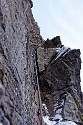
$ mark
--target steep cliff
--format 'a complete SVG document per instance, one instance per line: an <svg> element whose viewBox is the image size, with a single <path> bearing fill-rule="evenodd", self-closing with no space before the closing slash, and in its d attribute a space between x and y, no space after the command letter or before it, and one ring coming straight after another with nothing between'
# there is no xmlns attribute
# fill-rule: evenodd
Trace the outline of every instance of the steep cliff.
<svg viewBox="0 0 83 125"><path fill-rule="evenodd" d="M0 100L0 122L1 122L5 125L31 125L36 125L35 118L35 98L36 80L34 68L34 57L35 49L39 46L41 45L42 40L38 26L33 17L31 10L32 4L31 0L5 0L0 0L0 71L3 72L3 77L1 81L0 82L0 92L2 96Z"/></svg>
<svg viewBox="0 0 83 125"><path fill-rule="evenodd" d="M83 120L83 115L82 96L80 84L80 73L81 63L80 54L80 50L72 50L62 45L59 35L50 40L48 38L45 42L40 35L40 30L38 26L33 17L31 9L33 5L32 0L0 0L0 124L3 125L42 125L40 124L51 125L58 124L62 125L64 124L81 125Z"/></svg>
<svg viewBox="0 0 83 125"><path fill-rule="evenodd" d="M80 50L72 49L66 47L62 45L60 39L58 35L53 42L53 40L50 40L49 39L48 43L45 43L45 47L42 47L38 49L38 57L40 76L40 86L42 102L43 106L42 105L43 113L43 118L46 125L54 125L56 124L65 125L63 124L70 125L68 124L73 125L76 123L79 125L83 124L83 113L82 98L82 94L80 84L80 75L81 63L80 54ZM51 46L52 47L48 46L50 41L52 45L54 41L55 42L55 46ZM41 56L41 48L43 53ZM41 63L41 57L43 61ZM59 38L59 40L56 39ZM46 47L46 44L48 45ZM48 55L48 59L47 57Z"/></svg>

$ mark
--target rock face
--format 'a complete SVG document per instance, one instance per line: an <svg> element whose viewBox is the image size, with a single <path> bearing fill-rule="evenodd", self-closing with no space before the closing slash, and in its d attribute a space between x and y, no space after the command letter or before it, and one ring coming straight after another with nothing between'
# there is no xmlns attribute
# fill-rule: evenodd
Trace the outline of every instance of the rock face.
<svg viewBox="0 0 83 125"><path fill-rule="evenodd" d="M72 50L62 45L61 41L59 36L52 38L54 39L44 41L41 36L39 28L33 17L31 9L34 3L30 0L0 0L0 125L41 125L45 123L45 125L55 125L53 124L61 125L65 124L70 125L81 125L83 120L83 108L82 104L83 102L83 96L81 92L80 81L80 67L81 69L80 50ZM39 80L40 82L40 89L39 86ZM37 71L39 66L39 72Z"/></svg>
<svg viewBox="0 0 83 125"><path fill-rule="evenodd" d="M56 49L57 47L61 47L62 45L61 41L59 36L56 36L58 37L54 37L52 40L46 39L48 40L44 41L43 45L40 47L38 47L37 52L38 59L39 71L41 72L46 69L46 68L51 61L54 55L55 56L57 54Z"/></svg>
<svg viewBox="0 0 83 125"><path fill-rule="evenodd" d="M82 96L80 84L80 75L81 63L80 54L80 50L76 50L76 49L71 50L70 48L67 48L63 46L59 47L61 48L55 48L55 52L53 52L53 56L51 60L51 61L43 72L40 73L40 88L41 92L42 102L45 106L44 111L45 112L46 108L48 112L47 114L45 113L43 113L44 121L45 121L46 125L50 125L49 124L50 123L52 125L56 124L61 121L68 121L72 121L78 124L83 124L83 111L82 100ZM54 53L56 53L57 52L56 56ZM62 122L59 124L61 125ZM46 121L50 122L48 123ZM66 122L65 124L67 124Z"/></svg>
<svg viewBox="0 0 83 125"><path fill-rule="evenodd" d="M56 36L58 37L55 37L52 39L51 40L47 39L42 46L45 48L54 48L62 46L61 45L61 43L60 36Z"/></svg>
<svg viewBox="0 0 83 125"><path fill-rule="evenodd" d="M36 125L36 121L35 116L36 112L35 109L36 105L35 100L36 96L35 91L36 87L36 81L34 67L34 57L35 49L39 46L40 46L42 42L42 37L41 39L39 28L33 17L31 10L32 5L32 1L30 0L4 0L0 0L0 69L3 73L3 78L1 79L0 77L0 123L3 123L3 125Z"/></svg>

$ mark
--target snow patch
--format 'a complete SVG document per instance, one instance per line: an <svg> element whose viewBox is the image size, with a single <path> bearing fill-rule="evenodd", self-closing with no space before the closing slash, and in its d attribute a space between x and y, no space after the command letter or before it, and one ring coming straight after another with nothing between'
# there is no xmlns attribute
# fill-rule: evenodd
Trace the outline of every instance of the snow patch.
<svg viewBox="0 0 83 125"><path fill-rule="evenodd" d="M55 122L57 121L51 121L49 120L49 116L45 116L43 117L44 125L78 125L74 122L70 121L61 121Z"/></svg>
<svg viewBox="0 0 83 125"><path fill-rule="evenodd" d="M54 109L55 111L58 107L58 109L62 106L64 105L64 100L61 100L55 104L54 107L55 107Z"/></svg>
<svg viewBox="0 0 83 125"><path fill-rule="evenodd" d="M54 105L54 107L55 115L53 119L59 122L60 121L62 121L62 114L61 116L62 111L62 107L64 104L64 100L63 99L59 101Z"/></svg>
<svg viewBox="0 0 83 125"><path fill-rule="evenodd" d="M56 113L56 114L60 114L62 112L62 108L61 108L57 110Z"/></svg>
<svg viewBox="0 0 83 125"><path fill-rule="evenodd" d="M43 117L44 123L44 125L46 124L47 125L78 125L74 122L70 121L57 121L59 122L54 121L50 121L48 116L44 116L46 117Z"/></svg>
<svg viewBox="0 0 83 125"><path fill-rule="evenodd" d="M70 48L64 46L61 48L57 48L56 50L58 53L56 58L54 59L56 60L65 53L69 51L67 50L70 50Z"/></svg>
<svg viewBox="0 0 83 125"><path fill-rule="evenodd" d="M54 106L55 106L56 112L55 116L53 117L49 117L48 108L47 110L46 104L42 104L43 110L45 111L42 111L47 113L45 114L44 112L43 116L43 119L44 125L78 125L74 122L70 121L61 121L63 120L61 115L59 114L62 112L62 108L58 109L57 110L58 105L58 101ZM60 103L60 105L63 105L63 99Z"/></svg>
<svg viewBox="0 0 83 125"><path fill-rule="evenodd" d="M62 116L60 114L56 114L53 119L54 120L56 121L57 119L58 122L62 120Z"/></svg>
<svg viewBox="0 0 83 125"><path fill-rule="evenodd" d="M46 104L42 104L42 108L43 116L45 116L49 115L48 110L46 106Z"/></svg>
<svg viewBox="0 0 83 125"><path fill-rule="evenodd" d="M59 122L59 123L57 123L57 125L77 125L75 122L72 122L72 121ZM56 124L55 125L56 125Z"/></svg>
<svg viewBox="0 0 83 125"><path fill-rule="evenodd" d="M57 123L54 121L50 121L49 118L50 120L49 116L43 116L43 120L45 124L46 123L48 125L55 125Z"/></svg>
<svg viewBox="0 0 83 125"><path fill-rule="evenodd" d="M3 125L1 122L0 125Z"/></svg>
<svg viewBox="0 0 83 125"><path fill-rule="evenodd" d="M42 104L42 106L48 113L48 110L45 104Z"/></svg>

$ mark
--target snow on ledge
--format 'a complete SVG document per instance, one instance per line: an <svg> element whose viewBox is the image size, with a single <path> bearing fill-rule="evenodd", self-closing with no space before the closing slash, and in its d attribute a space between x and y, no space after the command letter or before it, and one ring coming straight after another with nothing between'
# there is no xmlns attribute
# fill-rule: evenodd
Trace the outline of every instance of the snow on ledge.
<svg viewBox="0 0 83 125"><path fill-rule="evenodd" d="M63 122L64 121L60 122L54 125L78 125L74 122L70 121L65 121ZM51 125L51 124L50 123L50 125Z"/></svg>
<svg viewBox="0 0 83 125"><path fill-rule="evenodd" d="M49 120L49 116L43 116L43 118L44 124L51 125L56 125L56 121L51 121Z"/></svg>
<svg viewBox="0 0 83 125"><path fill-rule="evenodd" d="M70 121L59 121L61 122L51 121L49 120L49 116L45 116L43 117L44 125L78 125L74 122Z"/></svg>
<svg viewBox="0 0 83 125"><path fill-rule="evenodd" d="M59 114L61 110L56 113L54 118L50 119L52 117L49 117L48 108L47 110L46 104L42 104L43 107L43 111L45 111L45 114L43 114L43 119L44 125L78 125L74 122L70 121L63 121L62 116ZM54 105L57 106L57 104ZM57 122L57 120L58 120L58 121Z"/></svg>
<svg viewBox="0 0 83 125"><path fill-rule="evenodd" d="M64 54L71 50L70 48L64 46L61 48L56 48L56 50L58 53L56 58L54 59L56 60Z"/></svg>

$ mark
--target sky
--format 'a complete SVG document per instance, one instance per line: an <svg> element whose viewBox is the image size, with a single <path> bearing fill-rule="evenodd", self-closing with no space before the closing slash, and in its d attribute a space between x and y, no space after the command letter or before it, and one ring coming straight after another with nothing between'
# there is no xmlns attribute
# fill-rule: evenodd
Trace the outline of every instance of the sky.
<svg viewBox="0 0 83 125"><path fill-rule="evenodd" d="M82 63L83 61L83 0L51 0L32 0L33 2L33 7L32 9L34 17L40 28L40 32L42 36L45 40L48 38L50 39L56 36L60 36L63 45L64 45L73 49L80 49L81 53L81 57ZM83 92L83 77L82 79L83 73L83 63L81 65L81 88Z"/></svg>

